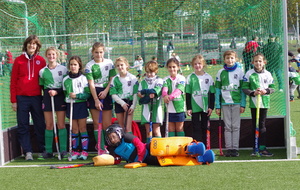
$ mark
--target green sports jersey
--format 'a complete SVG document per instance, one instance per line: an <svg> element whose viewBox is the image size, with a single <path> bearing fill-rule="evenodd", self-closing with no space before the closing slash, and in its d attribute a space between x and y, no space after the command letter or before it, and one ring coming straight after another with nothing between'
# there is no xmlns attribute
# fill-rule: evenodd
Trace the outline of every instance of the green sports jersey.
<svg viewBox="0 0 300 190"><path fill-rule="evenodd" d="M288 73L290 84L296 85L300 85L300 75L296 72L290 72Z"/></svg>
<svg viewBox="0 0 300 190"><path fill-rule="evenodd" d="M39 76L40 76L39 80L39 84L45 89L58 89L62 88L62 84L63 78L67 75L68 71L68 70L65 66L58 64L55 68L51 69L49 69L48 65L43 68L39 71Z"/></svg>
<svg viewBox="0 0 300 190"><path fill-rule="evenodd" d="M203 75L196 75L195 73L191 73L193 74L188 75L186 83L186 93L192 94L191 95L191 101L192 111L193 113L198 112L205 112L208 110L209 98L209 92L211 93L215 93L215 90L213 78L207 73Z"/></svg>
<svg viewBox="0 0 300 190"><path fill-rule="evenodd" d="M65 101L68 103L70 103L70 99L69 95L71 92L76 93L76 98L74 102L74 103L83 102L87 101L87 100L90 96L90 91L86 77L83 75L78 76L80 77L75 78L71 78L68 76L66 76L63 80L63 89L65 96Z"/></svg>
<svg viewBox="0 0 300 190"><path fill-rule="evenodd" d="M136 77L130 73L128 71L126 77L120 77L120 75L118 73L114 78L113 76L112 81L110 87L110 95L116 94L117 95L122 99L134 100L133 99L133 95L137 93L138 89L138 81Z"/></svg>
<svg viewBox="0 0 300 190"><path fill-rule="evenodd" d="M179 89L182 93L180 96L175 98L171 101L169 103L167 108L169 113L180 113L185 112L185 101L184 97L185 89L185 77L181 75L178 74L175 79L171 79L170 76L165 77L163 87L167 87L168 89L168 95L170 95L175 89Z"/></svg>
<svg viewBox="0 0 300 190"><path fill-rule="evenodd" d="M262 89L273 88L274 90L274 83L273 78L271 73L266 70L260 73L255 72L255 71L256 70L252 69L245 74L242 89L248 89L252 91L254 91L258 88ZM261 103L260 108L270 108L270 95L268 94L266 94L261 96L262 100ZM256 108L257 96L254 97L250 96L250 103L249 107L252 108Z"/></svg>
<svg viewBox="0 0 300 190"><path fill-rule="evenodd" d="M99 87L106 88L111 77L115 76L116 74L112 60L108 59L104 59L104 61L100 63L97 63L93 60L92 60L86 64L85 70L85 74L88 80L94 80L95 87Z"/></svg>
<svg viewBox="0 0 300 190"><path fill-rule="evenodd" d="M154 89L156 93L155 99L154 97L153 99L152 118L152 122L157 123L161 123L161 125L163 121L162 104L161 92L163 84L163 79L156 76L157 77L150 78L146 77L145 79L140 82L139 86L138 91L140 91L144 89ZM141 123L142 124L149 123L150 119L150 103L148 104L142 104Z"/></svg>
<svg viewBox="0 0 300 190"><path fill-rule="evenodd" d="M242 87L244 73L243 72L240 68L236 68L235 70L231 71L227 71L227 70L223 68L218 71L218 72L216 76L215 87L216 88L215 101L216 101L215 106L218 110L220 107L220 92L222 96L221 101L221 105L240 104L243 108L245 105L245 95L242 91L241 87Z"/></svg>

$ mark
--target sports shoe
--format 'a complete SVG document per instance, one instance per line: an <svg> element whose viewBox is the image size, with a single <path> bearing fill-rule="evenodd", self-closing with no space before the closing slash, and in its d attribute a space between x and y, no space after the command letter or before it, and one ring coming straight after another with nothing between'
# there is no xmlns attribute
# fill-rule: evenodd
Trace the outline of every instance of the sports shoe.
<svg viewBox="0 0 300 190"><path fill-rule="evenodd" d="M266 149L262 150L259 151L261 156L270 157L271 157L274 155L271 153Z"/></svg>
<svg viewBox="0 0 300 190"><path fill-rule="evenodd" d="M260 156L262 155L258 152L256 153L254 150L250 155L251 157L255 157Z"/></svg>
<svg viewBox="0 0 300 190"><path fill-rule="evenodd" d="M45 151L43 153L39 155L37 159L40 160L50 159L53 158L53 153L49 153Z"/></svg>
<svg viewBox="0 0 300 190"><path fill-rule="evenodd" d="M64 160L68 159L68 152L66 151L62 151L61 154L61 159Z"/></svg>
<svg viewBox="0 0 300 190"><path fill-rule="evenodd" d="M231 151L231 157L238 157L239 155L239 154L238 150L234 149L232 150Z"/></svg>
<svg viewBox="0 0 300 190"><path fill-rule="evenodd" d="M80 153L76 151L72 151L72 160L74 160L78 159L78 158L80 155Z"/></svg>
<svg viewBox="0 0 300 190"><path fill-rule="evenodd" d="M80 160L86 160L88 156L88 153L86 151L82 151L80 156L77 158Z"/></svg>
<svg viewBox="0 0 300 190"><path fill-rule="evenodd" d="M32 153L31 152L27 152L25 158L26 162L27 161L33 160Z"/></svg>
<svg viewBox="0 0 300 190"><path fill-rule="evenodd" d="M231 155L231 151L233 150L229 149L228 149L224 155L226 157L230 157Z"/></svg>

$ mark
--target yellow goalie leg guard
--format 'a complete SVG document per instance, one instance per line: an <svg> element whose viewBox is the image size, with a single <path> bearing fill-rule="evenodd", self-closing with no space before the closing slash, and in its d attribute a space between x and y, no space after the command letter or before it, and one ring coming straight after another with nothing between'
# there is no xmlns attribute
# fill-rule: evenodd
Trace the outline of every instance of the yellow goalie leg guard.
<svg viewBox="0 0 300 190"><path fill-rule="evenodd" d="M169 137L165 138L153 138L150 145L150 154L153 156L175 156L179 155L186 156L185 147L189 144L194 140L190 137Z"/></svg>
<svg viewBox="0 0 300 190"><path fill-rule="evenodd" d="M115 161L113 156L108 154L104 154L100 155L93 157L94 166L99 166L114 165L114 163Z"/></svg>
<svg viewBox="0 0 300 190"><path fill-rule="evenodd" d="M203 163L199 163L196 158L189 156L165 156L161 157L157 157L160 165L163 166L189 166L200 165Z"/></svg>

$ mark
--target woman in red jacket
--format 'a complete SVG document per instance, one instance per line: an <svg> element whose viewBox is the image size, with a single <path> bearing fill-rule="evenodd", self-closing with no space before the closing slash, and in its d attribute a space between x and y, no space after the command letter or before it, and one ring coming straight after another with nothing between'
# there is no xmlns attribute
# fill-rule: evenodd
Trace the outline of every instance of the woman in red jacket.
<svg viewBox="0 0 300 190"><path fill-rule="evenodd" d="M39 72L42 68L46 66L46 62L43 57L38 55L41 45L39 38L35 35L31 35L24 41L22 49L23 53L15 59L12 70L11 79L10 90L12 109L17 112L17 120L18 126L17 130L19 143L20 143L24 154L25 152L25 160L33 160L32 153L32 149L30 141L29 121L31 115L34 125L34 130L37 138L38 144L39 152L44 152L44 140L45 124L42 107L42 99L41 92L42 88L39 84Z"/></svg>

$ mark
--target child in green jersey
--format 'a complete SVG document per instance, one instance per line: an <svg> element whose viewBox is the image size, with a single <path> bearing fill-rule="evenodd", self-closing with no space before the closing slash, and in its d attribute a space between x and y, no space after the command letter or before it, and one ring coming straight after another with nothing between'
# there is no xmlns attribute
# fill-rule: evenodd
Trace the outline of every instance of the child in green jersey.
<svg viewBox="0 0 300 190"><path fill-rule="evenodd" d="M88 82L86 77L82 73L83 65L80 57L76 56L72 56L69 61L68 65L68 69L70 70L69 74L64 78L63 83L63 89L65 94L67 105L67 117L70 118L70 111L71 107L70 104L72 100L73 102L72 129L72 160L80 159L82 160L86 160L88 155L87 151L88 147L89 139L86 127L86 121L88 116L87 105L87 100L90 96L90 90L88 86ZM80 154L79 146L79 133L81 138L81 148L82 150Z"/></svg>
<svg viewBox="0 0 300 190"><path fill-rule="evenodd" d="M111 95L109 93L110 84L112 77L116 75L116 70L115 72L113 61L109 59L104 58L104 54L105 50L104 44L99 42L95 42L92 47L92 55L93 59L85 65L85 73L89 83L89 87L91 92L91 96L88 101L89 105L89 109L93 120L94 131L94 135L96 142L98 139L98 126L100 114L100 109L102 112L102 125L103 129L100 131L101 135L100 150L98 151L100 154L107 153L105 149L105 140L104 140L106 128L111 124L112 115L112 111L113 107Z"/></svg>
<svg viewBox="0 0 300 190"><path fill-rule="evenodd" d="M259 53L255 55L254 54L252 63L254 66L254 68L250 70L245 74L242 88L245 94L249 96L250 104L249 106L251 110L253 134L252 133L253 141L253 152L250 156L256 156L255 149L255 144L254 140L256 127L256 121L257 95L260 94L261 96L259 116L259 143L258 141L259 148L259 152L261 156L270 157L274 155L266 149L266 128L265 124L267 115L267 111L270 106L270 96L274 91L274 83L273 79L272 74L265 69L265 64L267 63L266 59L263 54Z"/></svg>
<svg viewBox="0 0 300 190"><path fill-rule="evenodd" d="M208 119L212 112L214 108L215 98L215 91L214 82L212 78L209 74L204 71L205 66L206 68L206 63L202 55L196 55L192 60L191 65L194 69L194 72L187 76L186 87L186 99L187 115L192 117L193 137L196 141L206 142L206 132L208 123ZM201 121L200 119L201 116Z"/></svg>
<svg viewBox="0 0 300 190"><path fill-rule="evenodd" d="M115 102L115 110L119 125L124 128L125 128L125 132L132 132L132 123L134 110L136 106L137 99L138 83L137 77L128 72L130 66L127 59L124 57L118 57L115 62L115 66L118 70L118 74L114 77L113 76L112 81L110 87L110 94ZM125 121L127 121L126 123L125 125Z"/></svg>
<svg viewBox="0 0 300 190"><path fill-rule="evenodd" d="M156 137L161 137L160 126L161 123L162 125L162 108L161 104L162 102L161 95L161 91L163 83L163 80L157 76L158 70L158 63L155 61L148 61L145 66L146 78L141 81L139 85L138 94L140 98L140 104L142 104L141 123L141 124L145 124L146 131L147 137L147 141L149 144L150 140L150 119L153 123L153 136ZM150 112L152 112L152 118L150 118Z"/></svg>
<svg viewBox="0 0 300 190"><path fill-rule="evenodd" d="M68 70L65 66L58 64L57 60L59 56L59 52L55 47L50 47L46 49L45 55L47 59L47 66L40 70L39 74L40 78L39 79L39 83L43 88L43 108L46 125L45 136L45 151L38 159L42 160L53 157L53 149L52 147L54 134L53 133L53 127L55 122L53 119L52 112L55 111L57 119L58 134L59 144L59 149L61 152L62 157L66 156L67 152L67 131L65 127L65 116L66 104L64 100L64 95L62 85L63 78L67 75ZM54 99L55 110L52 110L51 101L52 95Z"/></svg>
<svg viewBox="0 0 300 190"><path fill-rule="evenodd" d="M223 118L225 126L224 129L225 147L227 150L225 154L226 157L235 157L239 156L238 149L239 149L240 129L240 120L241 122L240 114L244 112L246 103L245 96L242 90L243 75L244 75L243 71L239 68L236 62L237 55L235 51L229 50L224 52L223 56L225 64L223 68L219 70L216 76L216 83L215 85L216 89L215 100L216 114L220 116L220 109L222 109L223 114Z"/></svg>
<svg viewBox="0 0 300 190"><path fill-rule="evenodd" d="M184 125L185 115L185 101L184 97L185 89L185 77L179 74L178 73L180 69L180 65L178 60L175 58L171 58L167 61L166 66L170 75L164 78L164 82L162 92L162 96L166 105L166 108L168 112L169 116L169 124L168 129L169 133L169 137L176 136L185 136L183 125Z"/></svg>

